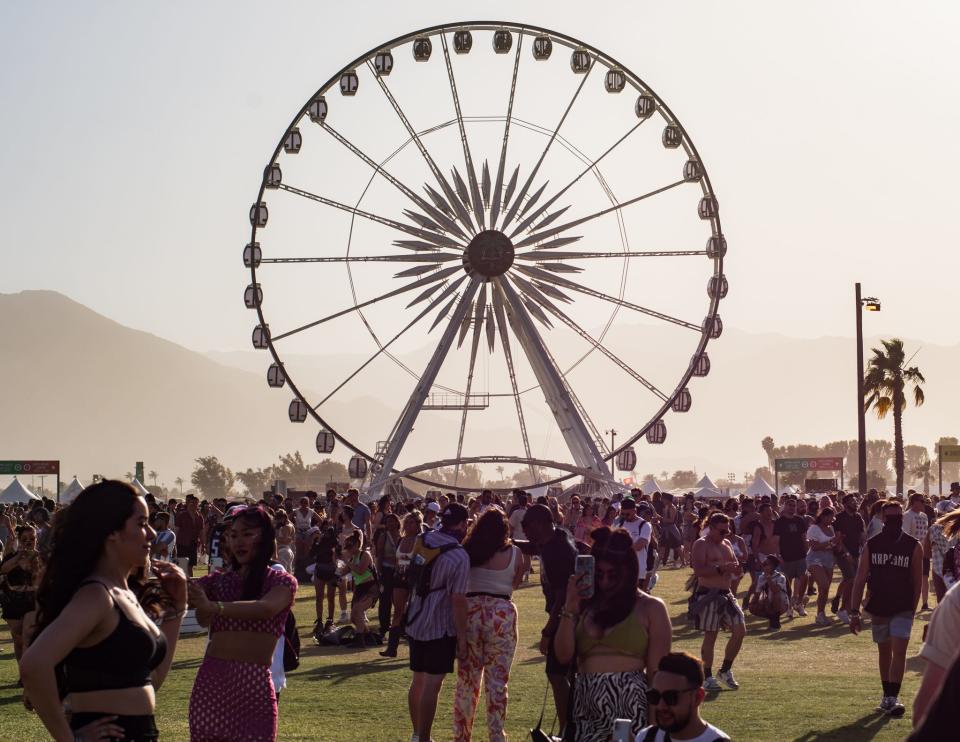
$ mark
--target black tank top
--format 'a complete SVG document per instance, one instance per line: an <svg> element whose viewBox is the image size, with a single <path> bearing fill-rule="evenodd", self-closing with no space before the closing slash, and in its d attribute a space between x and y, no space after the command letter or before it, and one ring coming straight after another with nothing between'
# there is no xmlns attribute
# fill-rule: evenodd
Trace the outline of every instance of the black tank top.
<svg viewBox="0 0 960 742"><path fill-rule="evenodd" d="M96 645L84 648L75 647L63 662L68 692L84 692L135 687L141 687L150 683L150 673L159 666L166 655L167 645L164 635L156 636L146 629L130 620L110 597L119 618L117 626L113 632Z"/></svg>
<svg viewBox="0 0 960 742"><path fill-rule="evenodd" d="M869 540L870 566L868 581L868 599L865 607L868 612L875 616L889 617L902 612L913 611L915 607L914 590L912 579L912 566L917 540L899 530L893 536L883 531Z"/></svg>

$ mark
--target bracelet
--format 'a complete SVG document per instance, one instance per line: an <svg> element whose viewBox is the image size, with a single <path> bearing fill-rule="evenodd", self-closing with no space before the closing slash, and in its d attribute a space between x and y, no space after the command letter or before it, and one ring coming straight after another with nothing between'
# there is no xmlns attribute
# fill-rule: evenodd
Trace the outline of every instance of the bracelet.
<svg viewBox="0 0 960 742"><path fill-rule="evenodd" d="M560 613L560 618L568 618L572 620L576 620L580 617L577 613L563 609Z"/></svg>
<svg viewBox="0 0 960 742"><path fill-rule="evenodd" d="M218 615L218 616L222 616L224 612L224 606L222 601L217 601Z"/></svg>
<svg viewBox="0 0 960 742"><path fill-rule="evenodd" d="M161 623L167 623L176 620L181 620L186 614L187 610L185 607L184 609L163 619Z"/></svg>

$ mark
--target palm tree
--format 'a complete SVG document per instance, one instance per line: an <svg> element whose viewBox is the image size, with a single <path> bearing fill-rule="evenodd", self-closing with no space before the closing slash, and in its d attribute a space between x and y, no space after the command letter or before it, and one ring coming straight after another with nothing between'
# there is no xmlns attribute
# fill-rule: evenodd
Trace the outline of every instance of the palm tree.
<svg viewBox="0 0 960 742"><path fill-rule="evenodd" d="M183 478L178 476L175 480L174 480L178 487L179 488L181 497L182 497L183 492L182 488L184 483L184 479Z"/></svg>
<svg viewBox="0 0 960 742"><path fill-rule="evenodd" d="M154 470L152 470L148 472L148 478L152 479L154 487L156 487L156 480L158 476L158 473Z"/></svg>
<svg viewBox="0 0 960 742"><path fill-rule="evenodd" d="M894 465L896 476L896 492L903 492L904 470L904 459L902 425L902 414L907 405L906 388L912 385L913 397L915 406L923 405L925 398L921 385L926 381L919 369L915 366L904 368L906 362L903 340L895 339L881 341L884 349L872 348L873 355L870 359L864 377L864 398L863 402L865 411L873 407L878 418L883 419L889 412L893 411L894 427Z"/></svg>
<svg viewBox="0 0 960 742"><path fill-rule="evenodd" d="M133 473L128 471L125 475L125 476L128 480L128 481L132 482L134 478L135 478Z"/></svg>
<svg viewBox="0 0 960 742"><path fill-rule="evenodd" d="M935 476L931 470L933 462L925 455L921 462L910 471L910 475L916 478L921 478L923 481L923 490L924 494L929 494L930 490L929 486L930 480Z"/></svg>

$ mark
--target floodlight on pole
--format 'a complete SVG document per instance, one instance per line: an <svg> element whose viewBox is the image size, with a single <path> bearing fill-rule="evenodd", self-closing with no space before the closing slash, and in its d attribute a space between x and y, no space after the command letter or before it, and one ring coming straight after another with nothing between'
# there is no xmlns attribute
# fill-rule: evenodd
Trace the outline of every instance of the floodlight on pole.
<svg viewBox="0 0 960 742"><path fill-rule="evenodd" d="M855 287L856 318L857 382L858 445L858 489L862 495L867 489L866 444L865 421L865 410L863 402L864 392L864 371L863 348L862 311L880 312L881 302L875 297L861 297L861 284L856 282Z"/></svg>

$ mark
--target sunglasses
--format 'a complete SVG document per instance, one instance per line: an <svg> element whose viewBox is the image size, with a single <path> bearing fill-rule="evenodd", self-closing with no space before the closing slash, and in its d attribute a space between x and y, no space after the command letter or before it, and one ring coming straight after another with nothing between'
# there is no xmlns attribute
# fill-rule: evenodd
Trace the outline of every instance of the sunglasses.
<svg viewBox="0 0 960 742"><path fill-rule="evenodd" d="M667 705L672 707L678 704L681 695L697 689L695 688L688 688L680 690L668 690L661 692L654 689L647 690L646 695L648 705L655 706L659 704L661 700Z"/></svg>

